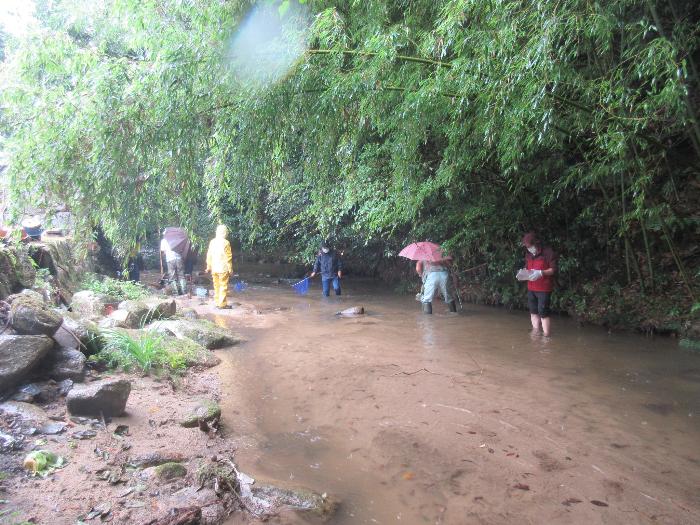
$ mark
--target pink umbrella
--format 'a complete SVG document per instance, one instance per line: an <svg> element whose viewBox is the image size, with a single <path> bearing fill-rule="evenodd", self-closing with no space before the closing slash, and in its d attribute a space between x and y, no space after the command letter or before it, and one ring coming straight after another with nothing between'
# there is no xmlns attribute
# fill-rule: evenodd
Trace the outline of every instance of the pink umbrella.
<svg viewBox="0 0 700 525"><path fill-rule="evenodd" d="M413 243L403 248L399 254L399 256L407 258L411 260L422 260L434 262L448 260L452 257L445 255L440 245L430 242L419 242L417 243Z"/></svg>

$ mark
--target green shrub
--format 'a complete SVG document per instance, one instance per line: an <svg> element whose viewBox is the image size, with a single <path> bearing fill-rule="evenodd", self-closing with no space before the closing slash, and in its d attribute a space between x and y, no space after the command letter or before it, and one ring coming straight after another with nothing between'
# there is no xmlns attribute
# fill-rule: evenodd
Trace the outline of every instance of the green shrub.
<svg viewBox="0 0 700 525"><path fill-rule="evenodd" d="M129 281L122 281L107 277L94 274L89 274L82 284L82 288L120 300L136 300L145 297L148 293L147 289L142 285Z"/></svg>
<svg viewBox="0 0 700 525"><path fill-rule="evenodd" d="M700 352L700 341L687 338L682 338L684 339L680 339L679 344L680 347L695 352Z"/></svg>
<svg viewBox="0 0 700 525"><path fill-rule="evenodd" d="M121 368L128 371L135 368L144 373L148 373L152 371L175 373L184 370L187 364L188 356L187 351L173 349L169 350L162 336L144 331L134 338L124 331L116 330L103 330L101 335L104 341L104 345L98 354L90 358L95 361L102 362L113 368Z"/></svg>

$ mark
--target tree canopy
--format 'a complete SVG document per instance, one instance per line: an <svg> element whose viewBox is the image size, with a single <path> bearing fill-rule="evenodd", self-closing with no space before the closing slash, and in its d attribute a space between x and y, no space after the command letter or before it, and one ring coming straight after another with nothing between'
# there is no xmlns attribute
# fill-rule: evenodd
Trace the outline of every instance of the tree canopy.
<svg viewBox="0 0 700 525"><path fill-rule="evenodd" d="M176 222L198 233L223 220L244 244L259 247L283 246L308 254L322 237L370 251L376 256L392 255L407 240L440 240L462 260L489 265L492 282L511 282L522 231L536 229L562 253L561 270L588 276L604 274L621 286L635 286L639 293L662 286L681 287L687 300L696 300L700 143L698 79L700 8L695 0L480 0L414 1L348 0L223 1L197 0L57 0L41 12L42 26L12 49L3 65L2 108L11 156L12 187L17 200L61 199L72 207L85 231L98 224L116 245L127 247L155 229ZM238 54L233 47L256 9L276 28ZM496 286L502 302L517 290L510 284Z"/></svg>

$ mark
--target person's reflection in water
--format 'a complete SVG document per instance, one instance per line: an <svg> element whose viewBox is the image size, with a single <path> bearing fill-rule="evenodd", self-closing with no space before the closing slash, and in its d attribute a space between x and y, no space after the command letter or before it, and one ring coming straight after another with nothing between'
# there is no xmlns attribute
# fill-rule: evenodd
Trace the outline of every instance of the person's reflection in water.
<svg viewBox="0 0 700 525"><path fill-rule="evenodd" d="M226 316L220 315L214 315L213 318L213 322L218 326L224 328L230 328L229 323L230 325L230 318Z"/></svg>
<svg viewBox="0 0 700 525"><path fill-rule="evenodd" d="M547 354L551 354L551 348L550 346L551 338L547 337L544 338L538 333L533 330L530 333L530 338L534 345L533 345L540 353Z"/></svg>
<svg viewBox="0 0 700 525"><path fill-rule="evenodd" d="M418 319L418 328L421 334L423 346L426 350L432 351L436 347L436 343L434 327L433 318L424 316Z"/></svg>

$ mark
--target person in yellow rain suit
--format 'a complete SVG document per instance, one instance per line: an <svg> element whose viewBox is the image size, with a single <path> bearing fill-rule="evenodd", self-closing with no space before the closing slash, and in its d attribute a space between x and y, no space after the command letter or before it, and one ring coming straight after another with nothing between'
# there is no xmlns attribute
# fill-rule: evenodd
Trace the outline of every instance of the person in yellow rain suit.
<svg viewBox="0 0 700 525"><path fill-rule="evenodd" d="M229 277L232 272L232 252L230 242L226 239L228 232L226 225L219 225L216 229L216 237L210 241L206 258L206 271L211 273L213 279L215 306L220 309L229 309L232 307L227 304L227 297Z"/></svg>

